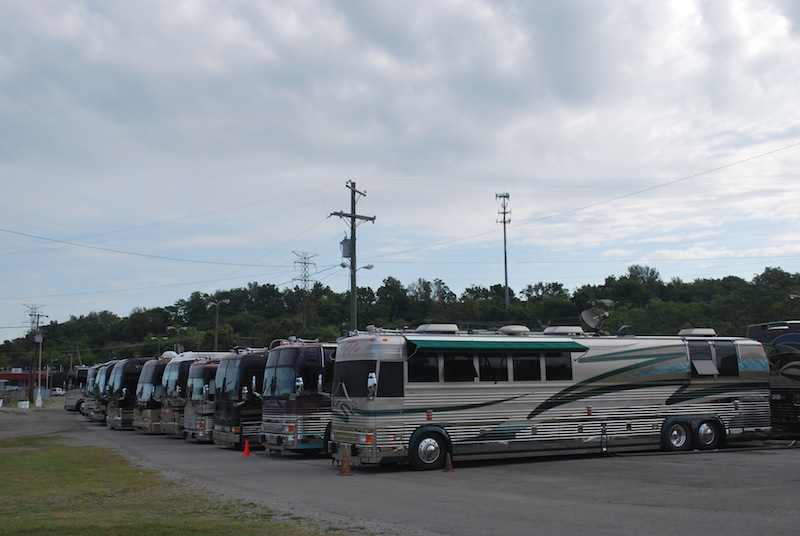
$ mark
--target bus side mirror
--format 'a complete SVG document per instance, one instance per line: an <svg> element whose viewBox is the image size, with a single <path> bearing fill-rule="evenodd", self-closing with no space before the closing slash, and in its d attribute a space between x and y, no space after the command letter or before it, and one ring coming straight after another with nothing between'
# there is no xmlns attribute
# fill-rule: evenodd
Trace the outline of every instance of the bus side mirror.
<svg viewBox="0 0 800 536"><path fill-rule="evenodd" d="M378 385L376 373L371 371L368 375L367 384L368 398L374 398L376 394Z"/></svg>
<svg viewBox="0 0 800 536"><path fill-rule="evenodd" d="M122 391L122 395L120 399L121 400L123 400L127 398L128 387L123 387Z"/></svg>
<svg viewBox="0 0 800 536"><path fill-rule="evenodd" d="M301 394L304 390L304 381L302 377L297 377L295 381L295 391L297 394Z"/></svg>

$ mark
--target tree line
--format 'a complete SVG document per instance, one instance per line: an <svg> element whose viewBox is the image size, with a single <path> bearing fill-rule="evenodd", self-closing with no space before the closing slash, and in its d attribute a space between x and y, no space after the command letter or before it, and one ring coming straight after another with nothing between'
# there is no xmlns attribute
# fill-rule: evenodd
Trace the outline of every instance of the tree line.
<svg viewBox="0 0 800 536"><path fill-rule="evenodd" d="M791 274L779 268L767 268L750 281L735 276L686 282L675 278L665 283L656 269L632 264L625 275L607 277L602 285L585 285L570 291L559 283L531 283L517 293L509 289L507 306L504 285L472 286L457 295L441 280L418 280L406 285L389 276L377 290L366 287L357 289L359 329L369 324L387 328L415 327L425 323L457 323L461 329L488 329L510 324L523 324L535 331L555 323L580 324L580 313L587 308L610 313L602 328L612 334L625 324L633 335L673 335L688 327L713 327L719 335L745 336L748 324L799 318L800 301L793 302L789 295L800 294L800 274ZM267 346L272 340L291 336L332 341L349 330L350 292L338 293L319 283L307 290L299 287L280 289L273 284L253 284L211 294L196 292L170 306L134 309L126 318L105 310L72 317L62 323L53 321L43 327L43 364L57 363L56 368L67 368L71 364L94 364L116 358L154 356L166 350L213 351L215 338L219 349ZM31 366L39 349L31 335L3 343L0 353L0 369Z"/></svg>

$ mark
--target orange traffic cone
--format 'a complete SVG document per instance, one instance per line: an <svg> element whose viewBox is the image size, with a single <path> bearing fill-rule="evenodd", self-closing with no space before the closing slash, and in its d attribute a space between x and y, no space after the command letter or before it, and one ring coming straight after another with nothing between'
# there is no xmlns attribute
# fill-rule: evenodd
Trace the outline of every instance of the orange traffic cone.
<svg viewBox="0 0 800 536"><path fill-rule="evenodd" d="M449 452L446 453L444 472L452 472L453 468L451 456Z"/></svg>
<svg viewBox="0 0 800 536"><path fill-rule="evenodd" d="M244 450L242 456L251 456L250 449L249 440L246 440L245 443Z"/></svg>
<svg viewBox="0 0 800 536"><path fill-rule="evenodd" d="M341 465L340 470L338 474L341 476L350 476L352 475L349 458L349 448L345 447L343 453Z"/></svg>

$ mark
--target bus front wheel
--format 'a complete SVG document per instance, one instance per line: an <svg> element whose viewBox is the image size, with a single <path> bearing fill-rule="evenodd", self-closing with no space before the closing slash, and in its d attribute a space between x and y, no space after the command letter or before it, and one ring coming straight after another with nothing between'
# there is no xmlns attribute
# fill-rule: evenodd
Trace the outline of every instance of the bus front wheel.
<svg viewBox="0 0 800 536"><path fill-rule="evenodd" d="M425 432L418 437L413 443L410 454L410 462L412 467L417 470L434 470L443 468L448 448L443 437L439 434L434 432Z"/></svg>
<svg viewBox="0 0 800 536"><path fill-rule="evenodd" d="M689 449L691 445L691 431L687 424L678 421L674 421L667 426L664 431L664 442L665 448L669 451L684 451Z"/></svg>

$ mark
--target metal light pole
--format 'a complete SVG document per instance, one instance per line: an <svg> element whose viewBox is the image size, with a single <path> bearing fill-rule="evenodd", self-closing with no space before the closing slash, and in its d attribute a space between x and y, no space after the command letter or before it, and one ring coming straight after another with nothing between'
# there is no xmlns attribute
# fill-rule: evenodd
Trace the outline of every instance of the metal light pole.
<svg viewBox="0 0 800 536"><path fill-rule="evenodd" d="M355 254L354 251L350 262L342 262L341 265L344 268L349 268L351 277L351 315L352 323L351 330L357 330L357 293L356 272L361 269L371 270L375 267L371 263L361 267L356 267L355 263Z"/></svg>
<svg viewBox="0 0 800 536"><path fill-rule="evenodd" d="M153 340L157 341L157 355L160 356L161 354L160 350L161 346L161 341L165 341L169 338L167 337L157 337L151 336L151 340Z"/></svg>
<svg viewBox="0 0 800 536"><path fill-rule="evenodd" d="M215 327L214 332L214 351L218 351L218 336L219 314L219 309L221 304L229 304L231 300L227 299L217 301L208 303L207 309L213 306L216 307Z"/></svg>
<svg viewBox="0 0 800 536"><path fill-rule="evenodd" d="M188 329L187 327L181 326L167 326L167 330L176 330L176 342L173 349L176 353L180 353L181 350L180 345L180 332Z"/></svg>

